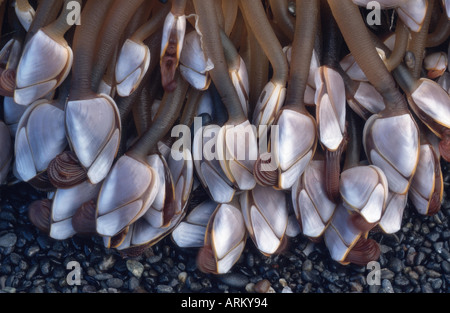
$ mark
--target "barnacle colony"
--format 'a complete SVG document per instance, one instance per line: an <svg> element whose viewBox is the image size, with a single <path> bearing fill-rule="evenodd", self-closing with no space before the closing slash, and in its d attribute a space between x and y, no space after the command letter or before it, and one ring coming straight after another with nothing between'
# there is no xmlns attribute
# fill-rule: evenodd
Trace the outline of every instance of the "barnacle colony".
<svg viewBox="0 0 450 313"><path fill-rule="evenodd" d="M266 257L284 250L289 237L300 235L290 223L297 223L302 234L315 242L323 241L335 262L364 265L378 258L381 250L371 236L373 228L389 234L399 231L408 198L420 214L433 215L439 210L444 191L440 161L450 161L450 112L448 60L450 25L448 0L380 0L378 12L367 11L368 0L331 0L174 0L170 1L118 0L49 0L29 1L3 1L0 91L3 98L3 120L0 124L0 179L3 184L25 181L49 196L29 206L29 217L33 224L54 239L62 240L77 235L102 236L106 248L117 249L125 256L136 256L169 234L177 246L198 249L198 266L202 271L219 274L228 272L240 257L248 240ZM189 204L194 194L208 195L209 199L193 207ZM379 14L379 23L368 22L368 15ZM78 8L80 18L74 23L73 15Z"/></svg>

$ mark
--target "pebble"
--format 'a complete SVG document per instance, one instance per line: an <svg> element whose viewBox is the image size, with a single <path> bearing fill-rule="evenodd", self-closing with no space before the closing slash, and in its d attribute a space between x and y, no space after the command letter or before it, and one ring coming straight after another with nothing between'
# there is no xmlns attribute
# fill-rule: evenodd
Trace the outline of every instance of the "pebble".
<svg viewBox="0 0 450 313"><path fill-rule="evenodd" d="M264 279L255 284L254 289L255 292L260 293L266 293L268 291L271 286L270 280Z"/></svg>
<svg viewBox="0 0 450 313"><path fill-rule="evenodd" d="M7 233L1 236L0 237L0 247L7 248L13 247L16 243L17 242L17 238L16 234L12 233Z"/></svg>
<svg viewBox="0 0 450 313"><path fill-rule="evenodd" d="M398 258L395 257L391 259L389 263L389 269L393 271L395 273L400 273L404 267L402 261Z"/></svg>
<svg viewBox="0 0 450 313"><path fill-rule="evenodd" d="M114 256L112 255L107 255L109 256L105 256L102 261L98 266L100 271L107 271L114 267L116 261Z"/></svg>
<svg viewBox="0 0 450 313"><path fill-rule="evenodd" d="M135 260L129 259L131 260L127 260L126 264L127 268L135 277L139 279L142 275L144 271L144 265L141 263Z"/></svg>
<svg viewBox="0 0 450 313"><path fill-rule="evenodd" d="M220 281L224 283L231 287L238 288L245 288L245 287L249 282L249 281L248 277L242 274L236 273L231 273L227 274L221 275L219 277Z"/></svg>
<svg viewBox="0 0 450 313"><path fill-rule="evenodd" d="M124 281L118 278L114 278L114 277L106 280L106 283L108 287L117 289L122 287L124 283L122 282Z"/></svg>
<svg viewBox="0 0 450 313"><path fill-rule="evenodd" d="M390 281L391 280L383 279L382 282L382 287L384 292L387 293L394 293L394 290Z"/></svg>
<svg viewBox="0 0 450 313"><path fill-rule="evenodd" d="M399 274L395 277L394 281L397 286L401 286L403 287L408 285L409 283L409 281L407 277L406 278L403 274Z"/></svg>
<svg viewBox="0 0 450 313"><path fill-rule="evenodd" d="M174 291L172 287L167 285L158 285L157 288L157 292L160 293L173 293Z"/></svg>

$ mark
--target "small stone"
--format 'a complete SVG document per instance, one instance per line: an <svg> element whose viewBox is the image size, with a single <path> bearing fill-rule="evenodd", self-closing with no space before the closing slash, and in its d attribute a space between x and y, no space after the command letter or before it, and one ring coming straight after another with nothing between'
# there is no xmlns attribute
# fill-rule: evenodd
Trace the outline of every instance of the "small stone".
<svg viewBox="0 0 450 313"><path fill-rule="evenodd" d="M256 292L255 291L255 284L253 283L249 283L245 286L245 290L250 293Z"/></svg>
<svg viewBox="0 0 450 313"><path fill-rule="evenodd" d="M155 255L148 257L147 260L148 263L153 264L158 262L162 259L162 255Z"/></svg>
<svg viewBox="0 0 450 313"><path fill-rule="evenodd" d="M398 274L398 276L397 274L394 281L396 285L401 286L403 287L408 285L409 284L409 280L402 274Z"/></svg>
<svg viewBox="0 0 450 313"><path fill-rule="evenodd" d="M395 277L395 273L390 270L386 268L382 268L384 269L381 269L381 279L386 279L390 280L394 278Z"/></svg>
<svg viewBox="0 0 450 313"><path fill-rule="evenodd" d="M25 250L25 256L29 257L30 258L31 258L36 255L36 253L40 251L40 247L37 245L33 245L29 247Z"/></svg>
<svg viewBox="0 0 450 313"><path fill-rule="evenodd" d="M288 285L286 280L283 278L281 278L280 277L279 282L281 285L281 286L286 287Z"/></svg>
<svg viewBox="0 0 450 313"><path fill-rule="evenodd" d="M249 283L249 279L244 275L239 273L229 273L231 274L227 274L221 275L219 279L224 283L231 287L238 288L243 288Z"/></svg>
<svg viewBox="0 0 450 313"><path fill-rule="evenodd" d="M113 288L118 289L122 287L123 285L123 281L121 279L112 277L106 280L106 283L109 288Z"/></svg>
<svg viewBox="0 0 450 313"><path fill-rule="evenodd" d="M135 260L130 260L132 259L128 260L127 260L126 264L127 268L136 278L140 278L142 276L144 269L144 265L143 265L139 262Z"/></svg>
<svg viewBox="0 0 450 313"><path fill-rule="evenodd" d="M393 271L395 273L400 273L404 267L401 260L395 257L391 259L389 263L389 269Z"/></svg>
<svg viewBox="0 0 450 313"><path fill-rule="evenodd" d="M419 279L419 275L414 271L412 271L412 270L408 272L409 277L414 280L418 280Z"/></svg>
<svg viewBox="0 0 450 313"><path fill-rule="evenodd" d="M420 265L425 260L426 256L424 252L420 251L416 256L415 261L415 265Z"/></svg>
<svg viewBox="0 0 450 313"><path fill-rule="evenodd" d="M425 237L432 242L436 242L439 238L440 237L440 233L435 231L431 232Z"/></svg>
<svg viewBox="0 0 450 313"><path fill-rule="evenodd" d="M381 253L386 254L388 252L392 251L392 248L386 245L382 245L384 244L380 245L380 249Z"/></svg>
<svg viewBox="0 0 450 313"><path fill-rule="evenodd" d="M444 260L441 264L441 267L444 272L448 274L450 273L450 264L449 262Z"/></svg>
<svg viewBox="0 0 450 313"><path fill-rule="evenodd" d="M260 293L266 293L271 286L271 283L266 279L264 279L255 284L255 292Z"/></svg>
<svg viewBox="0 0 450 313"><path fill-rule="evenodd" d="M16 288L7 286L1 290L5 292L8 293L16 293Z"/></svg>
<svg viewBox="0 0 450 313"><path fill-rule="evenodd" d="M109 256L105 256L99 265L99 270L102 271L107 271L114 267L116 261L113 255L107 255Z"/></svg>
<svg viewBox="0 0 450 313"><path fill-rule="evenodd" d="M304 281L318 285L322 284L319 276L314 269L314 271L313 271L302 271L301 276L301 277Z"/></svg>
<svg viewBox="0 0 450 313"><path fill-rule="evenodd" d="M392 285L390 281L386 279L385 279L383 280L382 281L382 287L385 293L394 293L394 291Z"/></svg>
<svg viewBox="0 0 450 313"><path fill-rule="evenodd" d="M0 237L0 247L7 248L13 247L16 244L17 240L17 236L13 233L7 233Z"/></svg>
<svg viewBox="0 0 450 313"><path fill-rule="evenodd" d="M425 293L434 293L434 291L430 283L425 283L427 284L422 285L422 292Z"/></svg>
<svg viewBox="0 0 450 313"><path fill-rule="evenodd" d="M186 282L187 274L186 272L180 272L178 275L178 280L182 283L184 284Z"/></svg>
<svg viewBox="0 0 450 313"><path fill-rule="evenodd" d="M113 275L108 273L99 273L94 276L95 280L100 280L98 281L107 280L113 278Z"/></svg>
<svg viewBox="0 0 450 313"><path fill-rule="evenodd" d="M351 289L354 292L361 293L363 290L363 288L360 283L356 282L352 282L350 283Z"/></svg>
<svg viewBox="0 0 450 313"><path fill-rule="evenodd" d="M440 253L438 254L442 253L443 246L444 246L443 242L435 242L433 245L434 250L438 253Z"/></svg>
<svg viewBox="0 0 450 313"><path fill-rule="evenodd" d="M443 283L441 279L439 278L434 278L429 280L430 283L432 288L437 291L438 290L441 288Z"/></svg>
<svg viewBox="0 0 450 313"><path fill-rule="evenodd" d="M305 271L311 271L313 269L313 265L311 260L307 259L303 264L302 266L302 270Z"/></svg>
<svg viewBox="0 0 450 313"><path fill-rule="evenodd" d="M132 292L136 290L139 286L139 282L138 278L134 277L131 277L129 281L128 282L128 289Z"/></svg>
<svg viewBox="0 0 450 313"><path fill-rule="evenodd" d="M433 278L437 278L441 277L441 274L433 270L426 270L426 275L429 277Z"/></svg>
<svg viewBox="0 0 450 313"><path fill-rule="evenodd" d="M174 291L172 287L168 285L158 285L156 288L158 293L173 293Z"/></svg>
<svg viewBox="0 0 450 313"><path fill-rule="evenodd" d="M292 289L288 286L286 286L282 289L282 293L293 293Z"/></svg>

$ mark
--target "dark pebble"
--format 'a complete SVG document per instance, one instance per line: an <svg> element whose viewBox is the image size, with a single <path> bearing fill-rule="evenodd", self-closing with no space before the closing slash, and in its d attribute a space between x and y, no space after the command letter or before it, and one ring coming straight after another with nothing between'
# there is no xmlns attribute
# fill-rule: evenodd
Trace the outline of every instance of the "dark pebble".
<svg viewBox="0 0 450 313"><path fill-rule="evenodd" d="M426 257L425 253L421 251L416 255L415 262L416 267L417 265L421 265L425 259Z"/></svg>
<svg viewBox="0 0 450 313"><path fill-rule="evenodd" d="M425 283L427 284L422 285L422 292L425 293L434 293L434 291L430 283Z"/></svg>
<svg viewBox="0 0 450 313"><path fill-rule="evenodd" d="M395 273L400 273L404 267L402 261L399 259L395 257L391 259L389 263L389 269L393 271Z"/></svg>
<svg viewBox="0 0 450 313"><path fill-rule="evenodd" d="M13 247L16 243L17 242L17 238L16 234L12 233L7 233L1 236L0 237L0 247L7 248Z"/></svg>
<svg viewBox="0 0 450 313"><path fill-rule="evenodd" d="M450 273L450 263L448 261L444 261L441 263L441 267L444 272L448 274Z"/></svg>
<svg viewBox="0 0 450 313"><path fill-rule="evenodd" d="M121 279L112 277L106 280L106 283L108 287L117 289L122 287L124 283L123 282Z"/></svg>
<svg viewBox="0 0 450 313"><path fill-rule="evenodd" d="M173 293L174 291L172 287L167 285L158 285L156 288L158 293Z"/></svg>
<svg viewBox="0 0 450 313"><path fill-rule="evenodd" d="M430 233L425 237L432 242L436 242L439 238L440 237L440 233L435 231L434 231Z"/></svg>
<svg viewBox="0 0 450 313"><path fill-rule="evenodd" d="M37 264L35 264L31 266L28 271L26 275L26 279L28 280L31 280L33 278L39 267L39 265Z"/></svg>
<svg viewBox="0 0 450 313"><path fill-rule="evenodd" d="M394 282L397 286L401 286L403 287L408 285L409 283L409 281L407 277L406 278L403 274L399 274L395 276Z"/></svg>
<svg viewBox="0 0 450 313"><path fill-rule="evenodd" d="M50 239L48 236L47 236L42 235L38 236L36 240L39 246L42 250L49 250L51 248L51 244Z"/></svg>
<svg viewBox="0 0 450 313"><path fill-rule="evenodd" d="M225 284L226 284L231 287L238 288L243 288L249 283L249 279L245 275L238 273L230 273L228 274L224 274L219 276L219 280Z"/></svg>
<svg viewBox="0 0 450 313"><path fill-rule="evenodd" d="M321 280L319 275L317 271L316 270L312 270L310 271L302 271L301 276L301 277L304 281L309 282L314 284L319 285L321 284Z"/></svg>
<svg viewBox="0 0 450 313"><path fill-rule="evenodd" d="M51 269L51 265L48 259L44 259L46 260L41 261L40 266L40 270L42 274L46 276L47 275L50 273Z"/></svg>

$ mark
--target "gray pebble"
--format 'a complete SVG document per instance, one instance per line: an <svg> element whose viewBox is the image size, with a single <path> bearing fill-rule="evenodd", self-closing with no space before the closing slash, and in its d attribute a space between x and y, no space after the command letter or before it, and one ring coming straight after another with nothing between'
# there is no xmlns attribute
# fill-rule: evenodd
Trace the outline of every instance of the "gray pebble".
<svg viewBox="0 0 450 313"><path fill-rule="evenodd" d="M439 238L440 237L440 233L435 231L434 231L430 233L425 237L432 242L436 242Z"/></svg>
<svg viewBox="0 0 450 313"><path fill-rule="evenodd" d="M13 233L6 233L0 237L0 247L8 248L12 247L16 244L17 240L17 236Z"/></svg>
<svg viewBox="0 0 450 313"><path fill-rule="evenodd" d="M107 280L113 278L113 275L108 273L99 273L94 276L95 279L100 281L105 280Z"/></svg>
<svg viewBox="0 0 450 313"><path fill-rule="evenodd" d="M425 283L427 284L422 285L422 292L425 293L434 293L434 291L430 283Z"/></svg>
<svg viewBox="0 0 450 313"><path fill-rule="evenodd" d="M106 283L108 287L118 289L122 287L124 283L123 282L121 279L112 277L114 278L111 278L107 279Z"/></svg>
<svg viewBox="0 0 450 313"><path fill-rule="evenodd" d="M173 293L174 291L172 287L168 285L158 285L157 288L157 292L160 293Z"/></svg>
<svg viewBox="0 0 450 313"><path fill-rule="evenodd" d="M426 270L426 274L428 277L435 278L441 277L441 274L433 270Z"/></svg>
<svg viewBox="0 0 450 313"><path fill-rule="evenodd" d="M133 260L129 259L131 260L127 260L126 264L127 268L136 278L140 278L142 275L144 271L144 265L143 265L139 262L135 260Z"/></svg>
<svg viewBox="0 0 450 313"><path fill-rule="evenodd" d="M139 280L135 277L131 277L128 282L128 287L129 291L133 292L134 291L138 288L140 283L139 284Z"/></svg>
<svg viewBox="0 0 450 313"><path fill-rule="evenodd" d="M391 259L389 263L389 269L393 271L395 273L400 273L404 267L402 261L398 258L395 257Z"/></svg>
<svg viewBox="0 0 450 313"><path fill-rule="evenodd" d="M415 265L421 265L424 260L425 260L426 256L424 252L420 251L416 256L415 261Z"/></svg>
<svg viewBox="0 0 450 313"><path fill-rule="evenodd" d="M390 281L386 279L385 279L383 280L382 281L382 287L384 292L387 293L394 293L394 290Z"/></svg>
<svg viewBox="0 0 450 313"><path fill-rule="evenodd" d="M303 264L302 266L302 270L305 271L311 271L313 269L313 265L311 260L307 259Z"/></svg>
<svg viewBox="0 0 450 313"><path fill-rule="evenodd" d="M107 271L114 267L116 261L114 256L112 255L107 255L109 256L105 256L99 265L99 270L102 271Z"/></svg>
<svg viewBox="0 0 450 313"><path fill-rule="evenodd" d="M408 285L409 283L409 281L407 277L406 278L403 274L399 274L395 277L394 281L397 286L401 286L403 287Z"/></svg>
<svg viewBox="0 0 450 313"><path fill-rule="evenodd" d="M384 269L381 269L381 279L387 279L389 280L394 278L395 277L395 273L390 270L386 268L382 268Z"/></svg>
<svg viewBox="0 0 450 313"><path fill-rule="evenodd" d="M238 288L245 288L245 286L249 283L249 279L245 275L238 273L230 273L228 274L220 275L219 277L220 281L226 284L231 287Z"/></svg>
<svg viewBox="0 0 450 313"><path fill-rule="evenodd" d="M448 274L450 273L450 263L448 261L444 260L441 264L441 267L444 272Z"/></svg>

